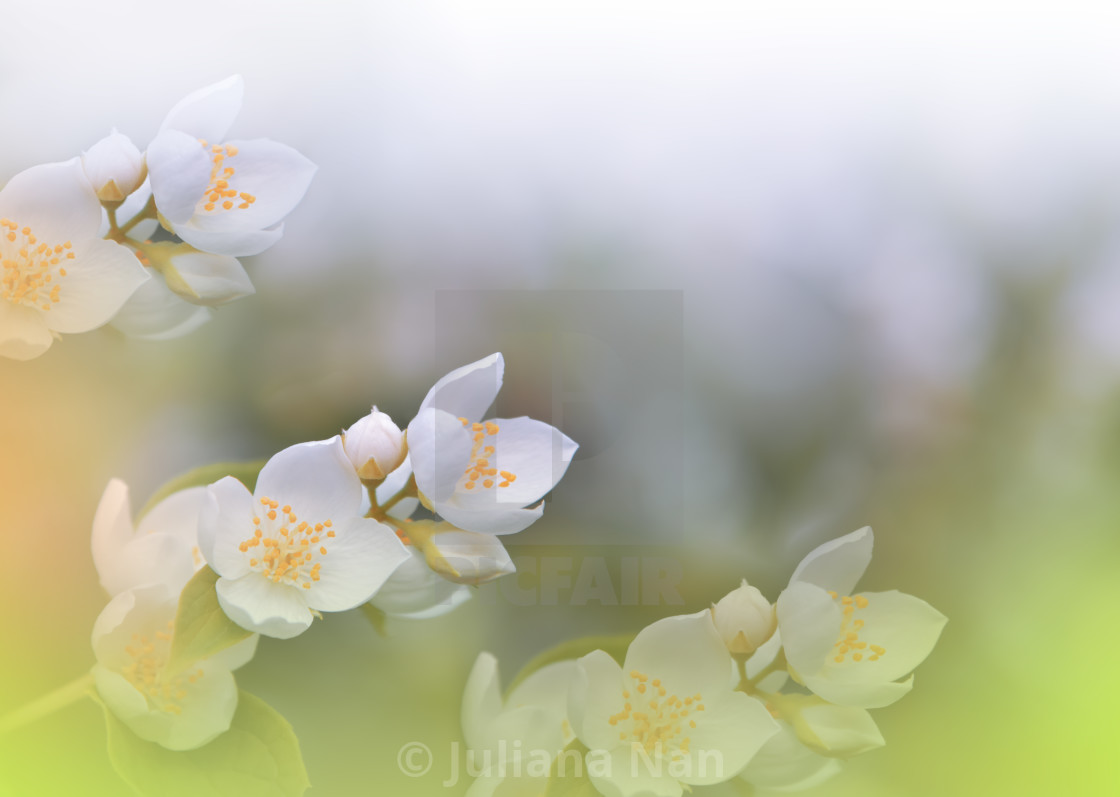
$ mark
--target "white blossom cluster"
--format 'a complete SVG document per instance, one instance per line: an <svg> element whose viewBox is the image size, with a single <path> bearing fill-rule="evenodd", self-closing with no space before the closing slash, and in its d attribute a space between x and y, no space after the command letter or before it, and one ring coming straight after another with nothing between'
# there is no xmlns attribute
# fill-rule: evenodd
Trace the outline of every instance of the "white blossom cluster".
<svg viewBox="0 0 1120 797"><path fill-rule="evenodd" d="M115 131L70 161L34 166L12 177L0 192L0 356L24 360L42 355L61 334L86 332L108 323L130 336L148 339L173 338L192 331L211 317L210 308L253 293L254 287L237 257L259 254L281 238L284 217L300 202L317 168L296 150L268 139L227 139L227 133L242 105L243 83L238 75L190 94L173 107L144 153L127 136Z"/></svg>
<svg viewBox="0 0 1120 797"><path fill-rule="evenodd" d="M469 677L463 698L462 721L473 782L467 797L528 797L544 793L550 779L578 772L596 792L610 797L673 796L737 780L751 787L787 791L816 786L840 770L840 761L882 746L884 741L868 710L895 703L913 687L913 671L931 652L947 619L921 599L898 592L851 593L870 561L873 539L870 527L818 546L802 560L774 605L746 582L705 611L659 620L636 634L621 664L602 650L549 664L526 677L503 700L495 657L483 652ZM576 749L576 766L565 759Z"/></svg>
<svg viewBox="0 0 1120 797"><path fill-rule="evenodd" d="M499 536L522 530L543 514L543 499L564 474L578 446L551 425L524 417L482 419L501 386L505 361L498 353L449 373L434 385L404 432L376 408L341 435L285 448L263 465L252 491L234 477L172 493L135 524L131 520L127 485L114 479L105 491L94 520L91 549L102 584L112 598L94 627L95 679L102 701L139 736L178 751L201 746L229 728L237 702L232 671L252 658L258 633L285 640L304 632L321 613L351 610L369 602L384 614L416 619L444 614L470 597L469 587L515 570ZM225 616L253 635L182 672L167 670L179 594L198 570L208 566L217 574L216 597ZM411 519L424 505L429 517Z"/></svg>

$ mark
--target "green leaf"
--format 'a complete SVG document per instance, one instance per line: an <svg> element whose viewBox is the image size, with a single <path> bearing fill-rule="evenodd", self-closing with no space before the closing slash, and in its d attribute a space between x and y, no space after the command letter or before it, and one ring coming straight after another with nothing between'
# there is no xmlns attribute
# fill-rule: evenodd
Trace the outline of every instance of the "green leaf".
<svg viewBox="0 0 1120 797"><path fill-rule="evenodd" d="M174 478L163 485L153 494L137 517L142 518L158 503L173 493L192 487L209 485L226 476L233 476L243 483L251 493L254 489L257 477L266 460L257 461L236 463L219 463L200 467Z"/></svg>
<svg viewBox="0 0 1120 797"><path fill-rule="evenodd" d="M622 665L628 647L636 634L622 634L620 635L601 635L584 637L566 641L541 653L526 664L509 685L507 694L533 673L550 664L565 660L579 658L597 649L603 650Z"/></svg>
<svg viewBox="0 0 1120 797"><path fill-rule="evenodd" d="M109 757L118 774L142 797L299 797L310 786L296 736L288 722L265 702L242 690L230 730L208 744L194 750L177 752L141 739L105 708Z"/></svg>
<svg viewBox="0 0 1120 797"><path fill-rule="evenodd" d="M164 672L171 677L198 661L207 658L250 636L251 632L239 626L229 619L219 604L215 587L219 575L209 567L203 567L185 586L179 597L168 661Z"/></svg>

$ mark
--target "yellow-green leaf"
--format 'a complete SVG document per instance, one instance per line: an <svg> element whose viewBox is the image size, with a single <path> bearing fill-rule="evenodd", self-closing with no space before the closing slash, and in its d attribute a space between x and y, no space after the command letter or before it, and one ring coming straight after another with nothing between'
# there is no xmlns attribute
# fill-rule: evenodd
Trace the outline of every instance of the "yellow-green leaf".
<svg viewBox="0 0 1120 797"><path fill-rule="evenodd" d="M251 632L235 624L223 611L218 601L215 587L218 577L217 573L208 567L203 567L185 586L179 598L169 656L165 671L169 675L177 674L198 661L209 657L250 636Z"/></svg>
<svg viewBox="0 0 1120 797"><path fill-rule="evenodd" d="M310 785L300 751L298 740L289 723L265 702L241 690L237 709L230 730L204 746L190 751L176 752L139 738L105 708L109 757L118 774L142 797L300 797Z"/></svg>
<svg viewBox="0 0 1120 797"><path fill-rule="evenodd" d="M259 460L250 462L232 463L219 463L199 467L172 479L160 487L152 496L137 517L142 518L158 503L173 493L192 487L209 485L226 476L233 476L243 483L251 493L254 489L257 477L266 460Z"/></svg>

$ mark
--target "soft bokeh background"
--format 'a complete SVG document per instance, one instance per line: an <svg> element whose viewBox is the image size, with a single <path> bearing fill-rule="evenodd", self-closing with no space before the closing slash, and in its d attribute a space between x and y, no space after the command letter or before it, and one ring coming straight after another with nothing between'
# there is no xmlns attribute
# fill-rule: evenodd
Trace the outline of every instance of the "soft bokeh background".
<svg viewBox="0 0 1120 797"><path fill-rule="evenodd" d="M329 436L377 403L404 424L433 380L450 368L501 349L508 361L499 413L551 419L583 446L541 523L515 540L520 590L488 589L449 618L391 625L383 639L359 615L332 616L292 643L266 642L239 682L283 712L300 735L316 796L461 793L438 786L457 730L460 688L478 650L495 651L508 678L535 652L572 635L635 629L662 615L700 609L747 577L774 597L801 556L819 542L872 523L878 540L865 590L901 589L927 599L951 620L910 697L875 714L889 743L816 791L816 795L1105 795L1120 792L1116 760L1120 689L1110 669L1120 650L1120 53L1115 44L1120 22L1104 5L874 4L595 2L211 2L172 7L127 0L109 5L44 2L5 14L0 63L0 181L35 163L70 158L115 127L145 146L171 104L190 91L238 71L246 77L246 104L232 135L272 137L301 149L321 170L277 247L247 264L258 291L188 338L156 345L127 341L109 330L67 338L34 363L0 362L0 713L79 675L92 663L88 630L104 603L88 552L89 521L110 476L128 480L136 509L161 482L196 464L267 456L294 442ZM87 701L0 743L0 794L125 794L106 760L100 710ZM415 739L437 751L433 774L413 781L397 772L397 749ZM622 607L579 597L579 579L604 570ZM634 590L633 571L670 589Z"/></svg>

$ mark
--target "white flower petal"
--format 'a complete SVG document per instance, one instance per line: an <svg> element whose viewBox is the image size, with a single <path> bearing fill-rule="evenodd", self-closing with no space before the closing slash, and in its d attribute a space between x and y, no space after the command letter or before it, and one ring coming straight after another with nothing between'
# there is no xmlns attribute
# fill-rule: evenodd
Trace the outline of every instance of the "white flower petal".
<svg viewBox="0 0 1120 797"><path fill-rule="evenodd" d="M249 572L247 557L240 551L238 546L253 535L254 498L242 483L233 477L228 476L207 487L207 495L199 514L197 532L200 552L210 566L221 576L231 579L240 578Z"/></svg>
<svg viewBox="0 0 1120 797"><path fill-rule="evenodd" d="M64 333L86 332L107 323L150 276L130 250L111 241L95 240L74 248L75 260L64 261L67 273L56 282L59 287L58 301L42 314L49 329Z"/></svg>
<svg viewBox="0 0 1120 797"><path fill-rule="evenodd" d="M913 688L913 676L900 682L845 683L836 681L829 677L834 672L826 668L821 674L811 676L805 675L800 679L813 693L830 702L839 705L852 706L870 709L884 707L892 704L902 698Z"/></svg>
<svg viewBox="0 0 1120 797"><path fill-rule="evenodd" d="M254 634L231 646L220 651L208 659L213 664L231 671L238 669L246 664L255 656L260 638L258 634Z"/></svg>
<svg viewBox="0 0 1120 797"><path fill-rule="evenodd" d="M822 783L840 771L839 761L816 754L800 742L790 725L783 721L779 721L780 731L768 741L739 776L760 788L785 791L803 790Z"/></svg>
<svg viewBox="0 0 1120 797"><path fill-rule="evenodd" d="M669 693L683 698L695 694L720 694L731 691L731 657L713 623L710 611L704 610L695 614L672 616L656 621L642 630L630 644L623 667L624 673L636 670L652 678L660 679Z"/></svg>
<svg viewBox="0 0 1120 797"><path fill-rule="evenodd" d="M131 644L134 633L149 633L152 628L161 628L174 617L179 595L162 584L153 584L128 590L113 597L95 620L91 635L91 643L98 662L113 670L120 670L132 660L124 649Z"/></svg>
<svg viewBox="0 0 1120 797"><path fill-rule="evenodd" d="M274 455L260 471L254 494L259 498L266 497L291 505L295 514L308 522L315 522L356 517L362 500L362 486L346 454L339 436L327 440L303 443L291 446Z"/></svg>
<svg viewBox="0 0 1120 797"><path fill-rule="evenodd" d="M649 764L637 751L626 745L612 750L610 756L609 777L603 777L593 768L589 768L590 778L596 789L605 797L682 797L683 788L680 782L668 774L668 762L662 762L660 767L661 775L657 776L658 763L651 755Z"/></svg>
<svg viewBox="0 0 1120 797"><path fill-rule="evenodd" d="M278 639L287 639L297 636L310 626L313 617L300 588L275 582L259 573L252 572L237 579L220 578L215 586L220 605L230 619L245 629Z"/></svg>
<svg viewBox="0 0 1120 797"><path fill-rule="evenodd" d="M839 757L850 757L883 746L885 742L876 724L867 711L862 708L837 706L822 701L816 704L805 706L800 713L800 721L794 725L811 735L814 747L818 747L822 753Z"/></svg>
<svg viewBox="0 0 1120 797"><path fill-rule="evenodd" d="M210 184L212 159L197 138L179 130L170 129L159 133L149 146L146 155L150 184L158 211L170 223L175 226L188 222L194 214L196 206Z"/></svg>
<svg viewBox="0 0 1120 797"><path fill-rule="evenodd" d="M132 220L146 205L152 195L150 180L146 179L143 183L118 206L116 216L118 223L122 225ZM142 241L148 239L158 226L158 221L151 219L144 219L130 230L129 237Z"/></svg>
<svg viewBox="0 0 1120 797"><path fill-rule="evenodd" d="M274 228L259 230L241 230L229 232L215 232L198 229L189 225L176 226L176 232L182 240L199 250L239 257L255 255L265 251L279 240L283 233L283 225L278 225Z"/></svg>
<svg viewBox="0 0 1120 797"><path fill-rule="evenodd" d="M189 252L171 257L171 265L180 279L190 290L190 295L182 293L178 294L185 300L194 304L209 306L218 306L255 293L255 289L248 275L235 257L201 252Z"/></svg>
<svg viewBox="0 0 1120 797"><path fill-rule="evenodd" d="M226 233L267 228L276 224L295 208L306 192L317 169L313 163L293 148L268 139L255 140L226 142L226 148L233 147L236 154L223 157L223 167L235 170L228 179L230 190L251 195L255 200L251 203L243 201L240 196L232 199L233 206L227 209L217 202L213 211L206 211L203 206L197 208L191 227L203 232Z"/></svg>
<svg viewBox="0 0 1120 797"><path fill-rule="evenodd" d="M155 533L136 537L119 550L109 566L98 570L102 586L111 596L142 585L158 583L164 584L177 595L197 570L190 549L180 538L170 534Z"/></svg>
<svg viewBox="0 0 1120 797"><path fill-rule="evenodd" d="M871 659L866 655L858 662L848 655L843 663L830 667L834 672L829 676L837 680L851 682L894 681L913 671L932 651L946 622L947 618L923 600L895 590L879 593L865 593L859 596L867 601L866 605L856 610L853 616L864 622L859 632L859 640L869 645L876 645L886 650L878 659Z"/></svg>
<svg viewBox="0 0 1120 797"><path fill-rule="evenodd" d="M210 319L212 312L207 308L189 304L170 290L161 274L153 273L150 279L140 286L113 318L109 324L124 334L136 338L150 340L165 340L183 336L193 331Z"/></svg>
<svg viewBox="0 0 1120 797"><path fill-rule="evenodd" d="M468 677L461 704L461 724L464 738L469 749L478 750L486 747L490 726L502 711L502 701L497 659L489 652L482 652L478 656Z"/></svg>
<svg viewBox="0 0 1120 797"><path fill-rule="evenodd" d="M424 409L408 424L407 441L418 490L433 502L443 501L451 495L470 459L471 445L470 435L456 417L444 411L436 409Z"/></svg>
<svg viewBox="0 0 1120 797"><path fill-rule="evenodd" d="M435 524L436 531L428 538L423 547L428 564L443 577L456 583L476 585L493 580L501 576L515 572L516 568L502 543L494 535L477 532L464 531L446 523Z"/></svg>
<svg viewBox="0 0 1120 797"><path fill-rule="evenodd" d="M29 360L39 356L48 350L54 339L40 312L26 306L16 305L0 299L0 356L18 360Z"/></svg>
<svg viewBox="0 0 1120 797"><path fill-rule="evenodd" d="M488 435L485 442L495 447L495 453L487 458L491 468L499 472L493 478L495 484L488 489L479 484L470 490L464 490L461 483L455 494L455 503L464 508L475 509L502 506L524 507L539 500L555 486L565 473L578 446L561 432L550 425L527 417L495 419L487 422L487 426L496 425L499 431L493 435ZM515 478L504 487L498 486L504 479L502 472L515 474ZM468 477L461 474L464 483Z"/></svg>
<svg viewBox="0 0 1120 797"><path fill-rule="evenodd" d="M496 535L514 534L523 530L538 520L543 514L544 506L543 502L534 507L526 508L465 509L455 502L436 502L433 509L448 522L462 529Z"/></svg>
<svg viewBox="0 0 1120 797"><path fill-rule="evenodd" d="M831 654L839 638L842 625L841 610L825 590L807 582L793 582L779 596L776 606L777 617L787 661L793 671L802 675L811 675L823 668L827 656Z"/></svg>
<svg viewBox="0 0 1120 797"><path fill-rule="evenodd" d="M832 590L841 595L849 595L866 569L871 559L873 544L873 534L870 527L864 527L856 531L818 546L801 561L790 579L790 584L799 581L815 584L825 590Z"/></svg>
<svg viewBox="0 0 1120 797"><path fill-rule="evenodd" d="M578 666L576 660L564 660L547 665L529 675L511 691L505 702L506 709L535 706L545 709L561 717L566 717L569 691L578 674Z"/></svg>
<svg viewBox="0 0 1120 797"><path fill-rule="evenodd" d="M472 422L480 420L493 403L502 385L504 373L504 359L501 353L494 353L473 363L455 369L437 381L427 394L420 407L421 412L429 408L441 409L455 417L465 417Z"/></svg>
<svg viewBox="0 0 1120 797"><path fill-rule="evenodd" d="M309 606L320 611L344 611L355 607L369 600L391 575L393 571L409 558L409 553L391 528L372 519L352 518L335 525L336 537L326 543L327 553L317 561L321 566L320 581L312 582L305 598Z"/></svg>
<svg viewBox="0 0 1120 797"><path fill-rule="evenodd" d="M244 88L242 76L234 75L221 81L188 94L171 109L162 123L160 131L169 130L182 131L196 138L204 139L213 144L222 141L240 110L242 105Z"/></svg>
<svg viewBox="0 0 1120 797"><path fill-rule="evenodd" d="M450 582L435 573L426 563L422 554L412 546L408 546L408 558L398 567L370 601L372 605L389 615L411 619L427 619L445 614L470 599L471 593L468 587Z"/></svg>
<svg viewBox="0 0 1120 797"><path fill-rule="evenodd" d="M104 586L103 572L107 572L114 566L115 560L121 549L133 539L135 532L132 521L129 503L129 489L126 483L115 478L110 480L100 500L94 516L91 537L91 549L93 561ZM118 590L109 592L115 595Z"/></svg>
<svg viewBox="0 0 1120 797"><path fill-rule="evenodd" d="M21 226L27 226L39 241L61 244L68 240L76 245L98 238L102 216L100 203L82 168L79 157L65 162L44 164L32 167L13 176L0 192L0 218L7 218Z"/></svg>
<svg viewBox="0 0 1120 797"><path fill-rule="evenodd" d="M577 660L577 668L570 688L568 704L568 716L575 734L585 746L592 750L611 749L619 743L617 728L609 723L610 717L622 711L625 701L622 695L624 688L623 670L614 659L602 650L596 650Z"/></svg>
<svg viewBox="0 0 1120 797"><path fill-rule="evenodd" d="M690 741L688 756L691 760L688 774L679 778L682 782L692 785L709 785L728 780L743 769L768 740L778 733L779 727L761 702L740 692L732 692L717 700L707 701L704 712L694 712L696 726L684 732Z"/></svg>
<svg viewBox="0 0 1120 797"><path fill-rule="evenodd" d="M137 522L135 531L139 534L146 534L158 532L174 535L183 541L191 549L198 545L198 519L202 506L206 499L206 487L198 486L178 491L164 498Z"/></svg>

